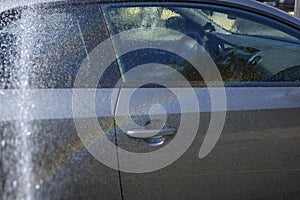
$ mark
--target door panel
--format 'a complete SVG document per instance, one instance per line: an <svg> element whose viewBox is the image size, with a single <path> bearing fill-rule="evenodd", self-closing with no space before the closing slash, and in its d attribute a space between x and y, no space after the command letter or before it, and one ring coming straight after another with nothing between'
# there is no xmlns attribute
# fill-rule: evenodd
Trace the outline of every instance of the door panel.
<svg viewBox="0 0 300 200"><path fill-rule="evenodd" d="M200 105L201 114L198 133L190 148L175 162L165 168L152 172L140 174L121 173L123 190L125 199L141 198L148 199L226 199L230 198L247 199L279 199L284 198L297 199L299 192L298 188L299 184L299 161L300 152L298 148L299 140L300 121L298 117L300 102L288 102L279 96L283 96L292 88L283 88L276 90L272 88L264 88L262 92L255 88L245 89L230 89L226 90L228 100L236 100L241 96L248 99L257 99L258 103L262 102L259 93L269 91L268 96L278 96L272 100L278 105L265 105L258 108L257 103L244 101L234 104L229 102L225 124L222 134L216 146L205 158L199 159L198 155L210 121L210 113L205 111L211 106L206 103ZM147 111L154 103L149 103L144 99L156 99L161 95L169 101L161 101L168 112L167 126L177 127L181 116L189 113L181 113L176 100L166 94L166 89L151 89L147 88L136 90L131 100L131 107L141 107ZM145 140L129 138L124 131L118 129L118 147L128 151L142 153L156 151L169 143L172 138L168 138L163 146L155 147L149 146ZM207 89L195 89L200 102L205 101L209 96ZM120 98L130 92L128 88L120 92ZM141 116L132 111L132 119L138 118L143 121ZM121 164L125 164L128 157L119 157ZM183 133L186 137L189 132Z"/></svg>
<svg viewBox="0 0 300 200"><path fill-rule="evenodd" d="M121 192L118 171L104 165L88 151L78 134L80 128L91 135L98 136L97 127L88 126L79 128L75 121L90 121L94 119L104 127L105 132L101 139L97 138L100 143L95 145L99 148L103 147L100 142L106 141L103 137L107 137L115 145L114 116L114 107L117 101L118 89L113 89L121 75L116 63L112 63L103 74L97 74L86 69L83 80L97 79L97 83L76 82L76 76L80 75L83 62L88 59L92 50L109 36L99 7L94 4L79 4L51 3L12 9L0 14L7 17L1 18L0 41L1 46L0 59L0 108L1 112L0 123L1 158L0 163L0 199L121 199ZM92 103L87 101L86 94L91 94L95 98L94 112L87 113L87 106ZM117 163L116 152L107 159ZM74 109L81 111L82 115L74 114ZM74 93L78 94L80 99L74 99ZM95 142L95 137L89 139Z"/></svg>
<svg viewBox="0 0 300 200"><path fill-rule="evenodd" d="M300 118L298 117L300 109L299 92L299 55L299 31L271 19L246 11L221 6L194 4L157 3L153 6L142 4L105 5L103 8L110 33L118 38L112 39L116 52L123 79L122 85L116 110L116 118L118 153L124 199L298 199L300 181L299 166ZM212 78L208 80L196 67L186 61L190 59L204 58L206 52L220 72L226 92L226 110L213 107L213 102L224 101L221 94L222 88L217 80ZM212 137L208 133L212 116L226 111L226 118L220 138L210 153L203 158L199 158L199 151ZM175 34L144 34L143 30L153 30L158 27L174 30L189 36L188 40L179 37ZM170 136L160 137L149 135L149 130L163 130L167 127L177 128L177 134ZM173 46L173 42L178 44L174 51L168 52L154 48L156 42L165 46ZM129 43L140 44L141 49L137 49L124 55L124 45ZM123 37L123 32L139 27L130 36ZM199 67L208 70L215 65L202 63ZM183 84L183 79L171 70L179 72L189 84ZM180 128L184 122L189 127L182 132ZM195 139L193 133L195 123L197 126ZM171 67L169 73L162 65ZM160 168L158 163L167 163ZM143 42L151 46L146 48ZM174 141L182 141L182 145ZM139 136L131 135L138 132ZM177 53L183 51L187 54ZM197 47L196 42L202 47Z"/></svg>

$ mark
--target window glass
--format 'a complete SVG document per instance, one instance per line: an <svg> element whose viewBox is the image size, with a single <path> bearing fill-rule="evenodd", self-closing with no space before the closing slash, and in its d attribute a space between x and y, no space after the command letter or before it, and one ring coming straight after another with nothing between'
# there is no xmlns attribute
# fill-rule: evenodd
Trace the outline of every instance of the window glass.
<svg viewBox="0 0 300 200"><path fill-rule="evenodd" d="M283 39L292 40L298 40L297 38L282 31L266 25L256 21L252 21L248 19L237 16L231 14L227 14L215 11L214 11L209 14L206 14L206 17L213 22L213 23L226 31L225 33L232 34L252 35L255 36L275 37L279 37Z"/></svg>
<svg viewBox="0 0 300 200"><path fill-rule="evenodd" d="M1 45L0 60L0 88L16 88L20 87L20 79L28 79L28 85L33 88L69 88L73 87L74 81L79 68L82 62L90 51L108 37L101 11L97 5L58 6L44 5L10 10L0 14L0 41ZM113 87L112 82L115 82L119 75L117 66L114 64L107 70L106 74L100 81L99 87Z"/></svg>
<svg viewBox="0 0 300 200"><path fill-rule="evenodd" d="M174 51L185 51L186 55L195 59L200 58L199 50L194 47L193 42L198 42L214 62L226 84L282 82L298 82L300 78L300 36L299 31L284 24L260 15L230 8L219 7L215 6L191 6L187 7L180 4L164 4L160 6L138 6L130 4L122 4L122 6L108 5L104 6L104 12L108 25L109 31L113 35L129 30L139 28L135 33L125 37L121 34L121 41L131 42L144 41L150 41L163 43L174 46ZM124 82L133 82L138 81L138 76L134 77L130 80L124 75L131 69L142 64L153 63L158 63L170 66L191 82L204 82L198 71L184 58L173 53L155 49L143 49L134 51L123 55L119 55L119 51L121 43L114 43ZM163 31L154 35L149 36L149 30L155 27L161 27L178 31L194 39L190 41L183 40L182 35L171 34ZM149 72L149 80L176 81L170 73L159 74L159 69L153 68L153 71ZM148 30L148 35L144 34L143 30ZM175 43L179 45L172 45Z"/></svg>

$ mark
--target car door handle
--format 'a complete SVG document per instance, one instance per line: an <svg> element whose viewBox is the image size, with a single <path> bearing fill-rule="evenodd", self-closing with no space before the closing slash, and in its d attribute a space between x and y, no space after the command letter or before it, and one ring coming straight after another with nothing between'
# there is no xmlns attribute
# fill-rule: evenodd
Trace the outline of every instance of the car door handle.
<svg viewBox="0 0 300 200"><path fill-rule="evenodd" d="M171 136L175 134L176 134L177 131L176 128L170 127L164 127L160 130L156 129L158 130L140 129L130 130L126 131L126 133L129 137L145 139L150 137L167 136Z"/></svg>
<svg viewBox="0 0 300 200"><path fill-rule="evenodd" d="M145 139L148 145L151 146L158 146L162 144L163 144L166 139L166 136L171 136L176 134L177 133L177 129L173 127L169 127L165 126L163 128L159 130L160 129L141 129L129 130L125 132L127 136L128 136L131 138L141 139Z"/></svg>

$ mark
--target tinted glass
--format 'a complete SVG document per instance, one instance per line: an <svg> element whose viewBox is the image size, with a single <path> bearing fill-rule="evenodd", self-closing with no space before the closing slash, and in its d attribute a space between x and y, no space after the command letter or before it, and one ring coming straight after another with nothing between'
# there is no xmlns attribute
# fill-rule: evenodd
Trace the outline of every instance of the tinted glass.
<svg viewBox="0 0 300 200"><path fill-rule="evenodd" d="M0 88L19 88L21 79L26 80L31 88L73 88L74 80L82 62L93 49L104 40L108 38L101 12L97 5L85 6L42 6L29 8L23 8L6 11L0 15L0 42L2 51L0 53ZM119 76L117 65L112 64L107 70L100 82L99 87L113 87Z"/></svg>
<svg viewBox="0 0 300 200"><path fill-rule="evenodd" d="M257 14L242 11L231 8L223 8L215 6L191 7L185 7L181 5L165 4L161 6L137 6L130 4L132 6L124 5L122 6L116 6L112 5L104 7L104 12L112 35L133 29L139 28L140 30L125 39L121 37L121 41L132 42L146 41L163 43L174 46L174 52L183 51L189 58L196 59L200 57L199 48L196 48L195 42L197 41L210 56L220 71L223 80L227 85L244 83L293 82L298 82L300 77L300 36L299 31L292 28L284 24ZM131 69L139 65L150 63L160 63L171 67L182 74L185 78L191 82L204 82L198 71L184 58L175 54L156 49L151 49L143 48L143 49L131 52L124 55L119 55L119 62L125 83L137 80L126 80L125 74ZM150 30L155 27L171 29L177 31L192 38L194 40L184 40L182 35L167 35L163 33L151 36L143 34L143 30ZM151 80L176 81L173 76L166 72L162 75L160 70L154 67L149 76ZM117 54L120 47L118 42L115 46Z"/></svg>

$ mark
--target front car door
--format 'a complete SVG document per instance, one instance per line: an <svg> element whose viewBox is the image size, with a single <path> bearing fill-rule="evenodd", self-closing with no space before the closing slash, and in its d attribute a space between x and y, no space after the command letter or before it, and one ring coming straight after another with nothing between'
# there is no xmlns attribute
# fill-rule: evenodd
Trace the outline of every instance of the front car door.
<svg viewBox="0 0 300 200"><path fill-rule="evenodd" d="M272 18L265 17L263 13L257 13L239 9L234 5L206 3L137 3L106 4L102 7L112 38L122 76L122 85L115 114L117 130L116 129L121 183L124 199L299 199L300 138L299 131L300 92L299 88L300 68L300 31Z"/></svg>

